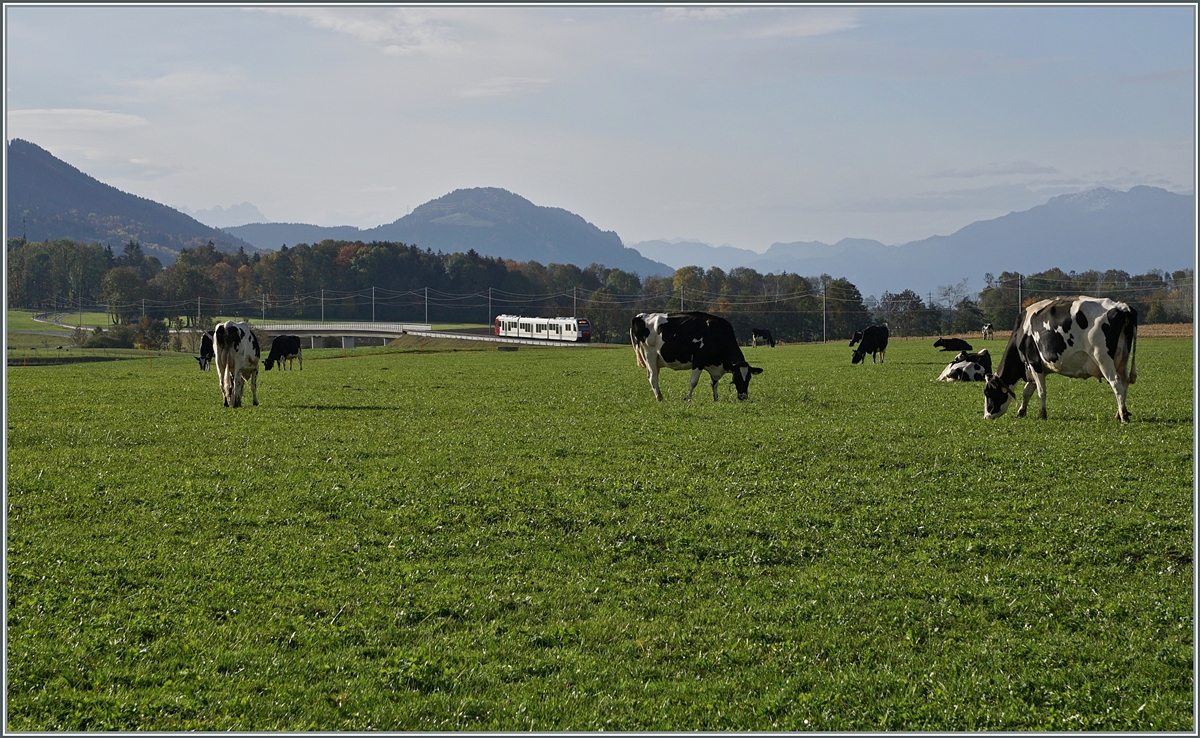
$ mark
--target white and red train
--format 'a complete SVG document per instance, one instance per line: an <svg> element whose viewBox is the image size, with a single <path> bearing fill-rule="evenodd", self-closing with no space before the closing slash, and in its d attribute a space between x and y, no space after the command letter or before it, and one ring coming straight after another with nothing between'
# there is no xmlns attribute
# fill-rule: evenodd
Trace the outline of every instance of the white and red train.
<svg viewBox="0 0 1200 738"><path fill-rule="evenodd" d="M495 318L494 335L502 337L569 342L589 342L591 335L590 323L585 319L578 319L574 317L554 318L543 318L508 315L500 315Z"/></svg>

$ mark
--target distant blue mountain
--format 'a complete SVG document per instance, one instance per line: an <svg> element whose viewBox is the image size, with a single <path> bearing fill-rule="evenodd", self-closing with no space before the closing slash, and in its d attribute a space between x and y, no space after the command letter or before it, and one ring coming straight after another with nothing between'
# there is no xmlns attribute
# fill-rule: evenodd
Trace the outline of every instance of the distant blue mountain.
<svg viewBox="0 0 1200 738"><path fill-rule="evenodd" d="M697 242L670 243L657 240L632 244L646 256L661 260L675 268L690 265L728 269L743 265L764 273L787 271L813 277L822 273L851 280L865 296L912 289L922 294L967 279L974 290L983 287L984 274L1006 271L1033 273L1056 267L1069 271L1120 269L1136 275L1153 269L1176 270L1195 266L1194 196L1178 194L1156 187L1138 186L1124 192L1103 188L1051 198L1046 204L990 220L975 222L948 236L935 236L893 247L868 239L843 239L832 245L819 242L774 243L764 254L725 246L716 248Z"/></svg>
<svg viewBox="0 0 1200 738"><path fill-rule="evenodd" d="M458 190L420 206L407 215L391 223L368 229L349 226L331 227L276 223L242 225L223 230L262 248L278 248L283 244L316 243L326 239L400 242L447 253L474 250L482 255L522 261L573 264L582 268L594 263L647 276L672 274L673 270L665 264L648 259L635 250L625 247L615 232L601 230L578 215L560 208L538 206L519 196L500 188L472 188Z"/></svg>

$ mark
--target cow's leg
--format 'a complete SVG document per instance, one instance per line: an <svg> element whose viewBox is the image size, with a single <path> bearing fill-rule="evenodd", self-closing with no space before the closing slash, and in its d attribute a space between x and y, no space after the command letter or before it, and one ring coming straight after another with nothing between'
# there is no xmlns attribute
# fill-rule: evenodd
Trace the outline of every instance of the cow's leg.
<svg viewBox="0 0 1200 738"><path fill-rule="evenodd" d="M719 375L715 374L716 373L710 371L711 385L713 396L714 401L718 401L719 399L718 389Z"/></svg>
<svg viewBox="0 0 1200 738"><path fill-rule="evenodd" d="M251 374L250 379L252 395L252 402L254 406L258 406L256 395L256 391L257 369Z"/></svg>
<svg viewBox="0 0 1200 738"><path fill-rule="evenodd" d="M1017 412L1018 417L1025 417L1028 403L1034 392L1037 388L1036 383L1031 379L1028 378L1024 386L1022 400Z"/></svg>
<svg viewBox="0 0 1200 738"><path fill-rule="evenodd" d="M1109 362L1098 362L1103 375L1102 380L1107 380L1112 388L1117 400L1117 409L1116 420L1120 422L1126 422L1130 420L1131 416L1126 406L1126 400L1128 384L1116 367Z"/></svg>
<svg viewBox="0 0 1200 738"><path fill-rule="evenodd" d="M218 363L217 369L220 386L223 398L223 406L229 407L232 399L231 395L232 389L229 379L229 372L227 367L222 363Z"/></svg>
<svg viewBox="0 0 1200 738"><path fill-rule="evenodd" d="M698 383L702 370L701 368L694 368L691 373L688 391L686 397L687 400L691 400L694 390Z"/></svg>
<svg viewBox="0 0 1200 738"><path fill-rule="evenodd" d="M659 368L657 364L657 355L651 361L648 356L646 363L649 381L656 399L660 402L664 399L659 384Z"/></svg>
<svg viewBox="0 0 1200 738"><path fill-rule="evenodd" d="M1040 406L1038 418L1042 420L1047 419L1046 404L1046 375L1034 372L1032 383L1027 382L1023 393L1022 412L1025 408L1034 389L1036 389L1039 399ZM1023 412L1019 414L1023 417Z"/></svg>

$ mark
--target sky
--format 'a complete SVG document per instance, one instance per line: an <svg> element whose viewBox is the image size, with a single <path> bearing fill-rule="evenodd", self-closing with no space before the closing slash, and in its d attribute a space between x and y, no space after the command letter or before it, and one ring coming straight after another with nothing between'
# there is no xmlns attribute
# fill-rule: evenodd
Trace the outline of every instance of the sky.
<svg viewBox="0 0 1200 738"><path fill-rule="evenodd" d="M772 243L869 238L893 245L953 232L971 223L1034 207L1057 195L1102 186L1122 190L1141 184L1194 195L1196 151L1196 20L1193 6L736 6L665 5L518 7L412 6L112 6L56 7L4 5L5 139L23 138L109 185L168 205L196 210L252 202L270 221L369 227L392 222L424 203L460 188L501 187L540 205L568 209L625 241L689 239L764 252Z"/></svg>

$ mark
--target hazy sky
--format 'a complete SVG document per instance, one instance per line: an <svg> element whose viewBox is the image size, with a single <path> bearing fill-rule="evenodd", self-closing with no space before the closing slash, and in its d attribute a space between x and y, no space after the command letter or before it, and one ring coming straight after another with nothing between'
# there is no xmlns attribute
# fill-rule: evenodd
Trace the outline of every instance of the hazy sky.
<svg viewBox="0 0 1200 738"><path fill-rule="evenodd" d="M615 7L46 7L5 5L6 137L27 139L100 180L142 197L195 210L251 201L272 221L375 227L460 187L505 187L539 205L565 208L629 242L683 237L763 251L773 242L869 237L891 244L953 232L970 222L1032 207L1057 194L1104 186L1125 190L1140 183L1193 194L1195 174L1195 14L1192 7L769 7L639 6Z"/></svg>

